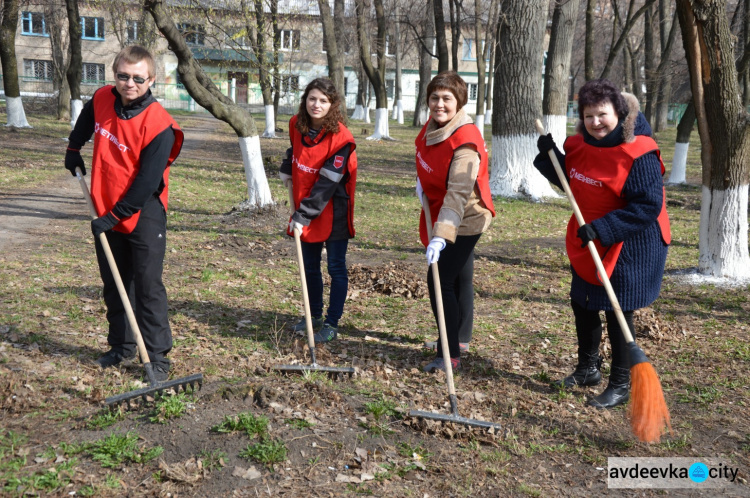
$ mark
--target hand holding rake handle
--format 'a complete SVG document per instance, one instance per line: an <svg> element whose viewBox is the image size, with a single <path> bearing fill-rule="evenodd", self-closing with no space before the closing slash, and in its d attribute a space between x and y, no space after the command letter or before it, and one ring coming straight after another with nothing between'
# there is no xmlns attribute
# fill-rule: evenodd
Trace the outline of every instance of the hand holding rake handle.
<svg viewBox="0 0 750 498"><path fill-rule="evenodd" d="M295 241L297 258L302 290L306 327L306 334L311 357L312 366L317 366L315 355L315 346L313 329L310 308L308 291L306 283L306 279L304 263L301 244L300 233L297 228L293 228L293 232ZM288 187L290 207L293 213L295 205L292 184Z"/></svg>
<svg viewBox="0 0 750 498"><path fill-rule="evenodd" d="M137 347L141 360L144 365L149 382L153 386L159 384L155 378L150 359L126 291L119 272L105 233L103 231L99 236L99 240L101 244L107 260L123 305L128 321L136 340ZM82 175L81 169L76 167L76 176L78 180L89 209L92 219L96 219L98 215L94 206L86 183Z"/></svg>
<svg viewBox="0 0 750 498"><path fill-rule="evenodd" d="M593 241L589 241L587 245L594 261L601 281L610 300L627 345L631 374L631 400L629 410L632 430L639 440L648 442L657 441L667 427L671 432L670 416L664 398L660 382L656 373L645 354L635 343L605 269ZM554 150L548 150L549 156L570 203L579 226L583 226L585 221L571 190ZM541 121L537 119L535 123L539 135L545 135L545 131Z"/></svg>

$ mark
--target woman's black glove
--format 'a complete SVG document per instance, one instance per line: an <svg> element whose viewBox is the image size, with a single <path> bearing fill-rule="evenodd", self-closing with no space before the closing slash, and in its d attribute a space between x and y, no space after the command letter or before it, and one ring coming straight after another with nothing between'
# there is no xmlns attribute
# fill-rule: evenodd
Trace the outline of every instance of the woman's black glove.
<svg viewBox="0 0 750 498"><path fill-rule="evenodd" d="M120 220L119 220L110 212L103 216L92 220L91 225L92 232L95 238L98 238L101 233L108 231L118 224Z"/></svg>
<svg viewBox="0 0 750 498"><path fill-rule="evenodd" d="M552 136L550 132L546 135L540 135L537 141L537 145L538 149L541 153L548 153L548 151L556 149L556 145Z"/></svg>
<svg viewBox="0 0 750 498"><path fill-rule="evenodd" d="M583 248L587 246L588 242L599 238L598 234L591 224L585 224L579 228L577 232L577 236L583 241L581 247Z"/></svg>
<svg viewBox="0 0 750 498"><path fill-rule="evenodd" d="M81 155L79 150L68 148L66 152L64 165L66 169L67 169L71 172L72 176L76 176L76 167L79 167L81 170L82 176L86 176L86 171L83 159Z"/></svg>

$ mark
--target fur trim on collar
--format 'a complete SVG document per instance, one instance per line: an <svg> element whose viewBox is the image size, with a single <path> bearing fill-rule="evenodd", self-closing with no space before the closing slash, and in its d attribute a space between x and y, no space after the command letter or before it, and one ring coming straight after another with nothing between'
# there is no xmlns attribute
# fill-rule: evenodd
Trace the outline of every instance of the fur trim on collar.
<svg viewBox="0 0 750 498"><path fill-rule="evenodd" d="M428 125L425 136L426 145L430 146L442 142L451 136L459 127L473 122L472 118L465 112L465 108L462 107L450 121L441 128L431 119Z"/></svg>
<svg viewBox="0 0 750 498"><path fill-rule="evenodd" d="M635 141L635 125L637 117L640 111L639 103L636 97L632 94L623 91L622 94L628 107L628 114L622 122L623 136L623 143L631 143ZM583 122L579 119L576 125L576 131L582 134L585 128Z"/></svg>

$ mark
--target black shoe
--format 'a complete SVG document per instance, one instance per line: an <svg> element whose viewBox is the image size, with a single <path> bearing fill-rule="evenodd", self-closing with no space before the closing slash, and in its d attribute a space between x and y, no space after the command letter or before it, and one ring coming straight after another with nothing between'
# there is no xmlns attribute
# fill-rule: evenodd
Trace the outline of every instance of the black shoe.
<svg viewBox="0 0 750 498"><path fill-rule="evenodd" d="M617 367L612 367L608 386L601 394L591 399L587 405L601 409L610 409L625 403L629 400L629 387L630 373L628 369Z"/></svg>
<svg viewBox="0 0 750 498"><path fill-rule="evenodd" d="M560 381L553 383L554 387L568 389L578 386L593 386L598 385L601 381L601 371L600 373L601 360L598 355L592 356L586 355L579 353L579 362L574 372Z"/></svg>
<svg viewBox="0 0 750 498"><path fill-rule="evenodd" d="M297 335L304 336L306 335L306 319L303 317L298 323L294 325L293 330ZM323 317L318 318L312 317L311 320L313 330L323 325Z"/></svg>
<svg viewBox="0 0 750 498"><path fill-rule="evenodd" d="M338 327L335 327L327 323L324 323L323 326L319 332L314 334L314 341L316 344L321 343L326 343L336 339L337 335Z"/></svg>
<svg viewBox="0 0 750 498"><path fill-rule="evenodd" d="M128 356L124 356L119 352L114 350L110 350L95 361L101 368L106 368L118 365L119 364L124 361L131 360L135 358L135 353Z"/></svg>
<svg viewBox="0 0 750 498"><path fill-rule="evenodd" d="M163 382L169 379L169 372L170 368L169 365L159 364L155 364L151 364L152 371L154 375L154 379L158 382ZM145 382L150 382L147 374L145 374L143 380Z"/></svg>

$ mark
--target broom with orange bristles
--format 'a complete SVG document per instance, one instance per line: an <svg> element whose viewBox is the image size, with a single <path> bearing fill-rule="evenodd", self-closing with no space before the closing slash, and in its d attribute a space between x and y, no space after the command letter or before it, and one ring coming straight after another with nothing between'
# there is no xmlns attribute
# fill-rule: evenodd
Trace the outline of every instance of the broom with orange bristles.
<svg viewBox="0 0 750 498"><path fill-rule="evenodd" d="M589 241L588 246L597 269L601 281L610 300L627 345L631 376L631 397L628 413L633 433L640 440L646 442L657 442L667 429L671 432L670 416L657 373L640 347L636 345L618 301L593 241ZM568 181L562 169L554 150L550 150L549 155L559 179L570 202L579 226L583 226L585 221L569 186ZM536 120L536 127L540 135L545 135L544 127L540 121Z"/></svg>

